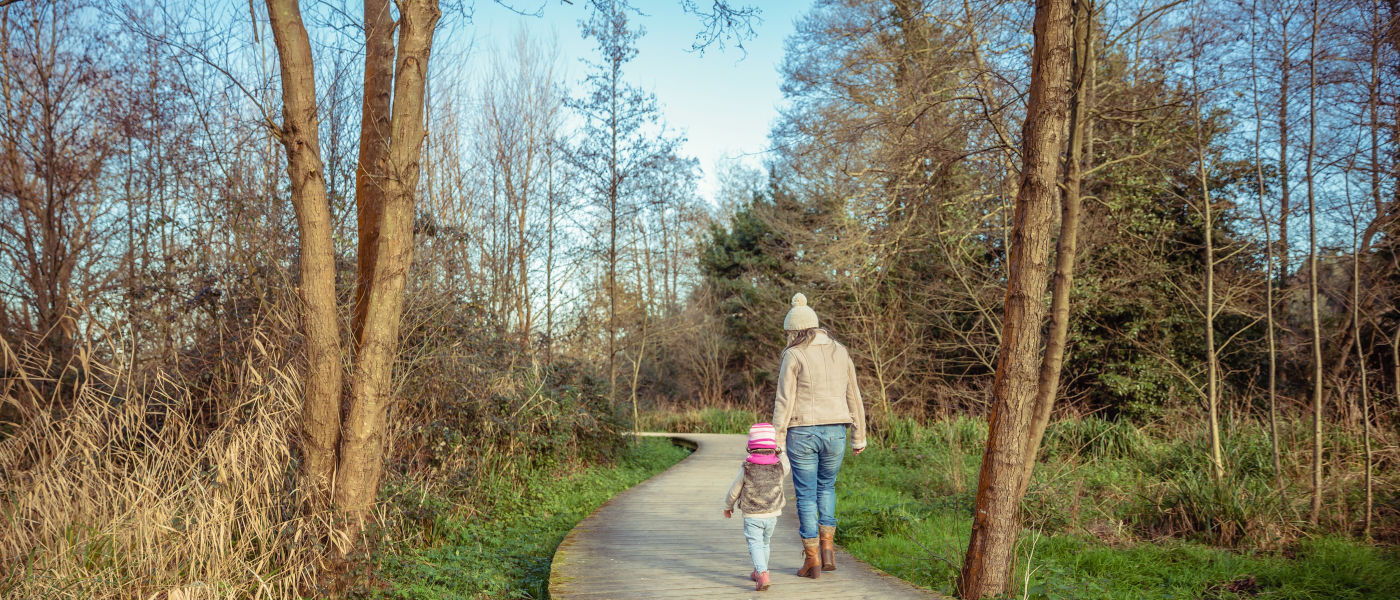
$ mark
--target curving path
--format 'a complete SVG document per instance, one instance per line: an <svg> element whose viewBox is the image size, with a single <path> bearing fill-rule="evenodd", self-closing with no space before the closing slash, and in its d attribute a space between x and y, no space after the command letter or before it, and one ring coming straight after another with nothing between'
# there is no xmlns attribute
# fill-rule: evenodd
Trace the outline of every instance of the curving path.
<svg viewBox="0 0 1400 600"><path fill-rule="evenodd" d="M690 441L698 447L693 454L668 470L614 497L572 530L556 550L551 569L549 592L555 600L720 598L887 599L941 597L858 562L837 548L837 571L824 572L818 581L795 576L802 559L790 479L786 484L789 500L774 536L770 562L771 588L757 593L748 577L751 570L738 511L730 521L722 518L723 498L745 454L746 434L642 434Z"/></svg>

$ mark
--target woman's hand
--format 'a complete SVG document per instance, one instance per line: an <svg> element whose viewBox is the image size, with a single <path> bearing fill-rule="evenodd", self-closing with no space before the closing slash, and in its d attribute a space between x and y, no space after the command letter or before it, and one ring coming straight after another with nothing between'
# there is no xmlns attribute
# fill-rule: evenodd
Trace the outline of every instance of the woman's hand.
<svg viewBox="0 0 1400 600"><path fill-rule="evenodd" d="M723 511L724 517L727 519L732 518L732 509L727 509Z"/></svg>

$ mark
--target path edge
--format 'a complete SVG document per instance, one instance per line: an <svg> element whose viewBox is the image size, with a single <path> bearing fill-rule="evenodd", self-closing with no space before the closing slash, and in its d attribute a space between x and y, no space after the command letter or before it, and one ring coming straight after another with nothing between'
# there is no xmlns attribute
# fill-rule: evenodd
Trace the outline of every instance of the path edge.
<svg viewBox="0 0 1400 600"><path fill-rule="evenodd" d="M649 432L639 432L637 437L660 437L669 438L674 443L691 448L691 452L687 456L666 469L655 474L614 495L598 506L595 510L575 524L560 542L551 556L549 577L547 591L550 598L555 598L556 594L563 591L559 587L569 582L559 571L559 559L563 551L572 544L576 535L579 531L579 526L586 522L620 495L680 465L693 457L698 451L701 444L700 440L681 433Z"/></svg>

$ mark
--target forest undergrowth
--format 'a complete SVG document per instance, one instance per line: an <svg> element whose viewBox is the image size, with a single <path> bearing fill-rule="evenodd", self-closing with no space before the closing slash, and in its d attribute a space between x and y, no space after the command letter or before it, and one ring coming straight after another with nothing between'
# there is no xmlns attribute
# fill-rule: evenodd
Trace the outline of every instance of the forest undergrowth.
<svg viewBox="0 0 1400 600"><path fill-rule="evenodd" d="M143 370L125 360L118 335L84 344L66 367L39 361L33 349L0 342L4 406L0 414L0 556L0 594L2 598L179 599L367 597L542 597L550 558L559 538L603 500L677 461L686 452L666 445L628 443L621 411L607 402L602 381L588 368L562 360L550 366L515 363L506 342L484 343L466 354L434 338L441 330L412 329L415 352L404 360L406 374L389 419L392 444L383 489L357 551L341 561L329 549L327 516L306 510L298 495L300 381L292 323L274 311L236 336L228 331L201 356L186 356L182 370Z"/></svg>
<svg viewBox="0 0 1400 600"><path fill-rule="evenodd" d="M1329 428L1325 440L1329 473L1326 507L1320 525L1307 523L1308 422L1290 422L1281 428L1284 492L1276 488L1266 427L1244 422L1226 430L1227 476L1217 484L1212 478L1204 432L1179 423L1142 427L1090 417L1052 422L1022 510L1023 520L1014 597L1021 598L1400 598L1400 494L1396 490L1397 445L1392 435L1377 445L1376 518L1372 542L1361 539L1361 483L1359 443L1339 430ZM893 574L929 588L951 593L967 542L980 463L987 432L985 420L963 417L923 424L896 419L861 457L848 457L838 482L839 541L855 556Z"/></svg>

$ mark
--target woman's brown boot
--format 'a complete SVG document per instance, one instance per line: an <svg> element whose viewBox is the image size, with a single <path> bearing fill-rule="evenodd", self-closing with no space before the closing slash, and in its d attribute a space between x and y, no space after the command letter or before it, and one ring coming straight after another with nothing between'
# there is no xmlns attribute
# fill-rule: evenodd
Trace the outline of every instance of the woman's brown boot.
<svg viewBox="0 0 1400 600"><path fill-rule="evenodd" d="M821 570L826 571L832 571L836 570L834 550L834 541L835 527L823 525L819 527L819 542L821 565Z"/></svg>
<svg viewBox="0 0 1400 600"><path fill-rule="evenodd" d="M820 568L821 564L818 557L819 549L819 540L816 538L802 538L804 550L805 558L802 566L796 574L800 577L809 577L813 579L818 579L821 572Z"/></svg>

